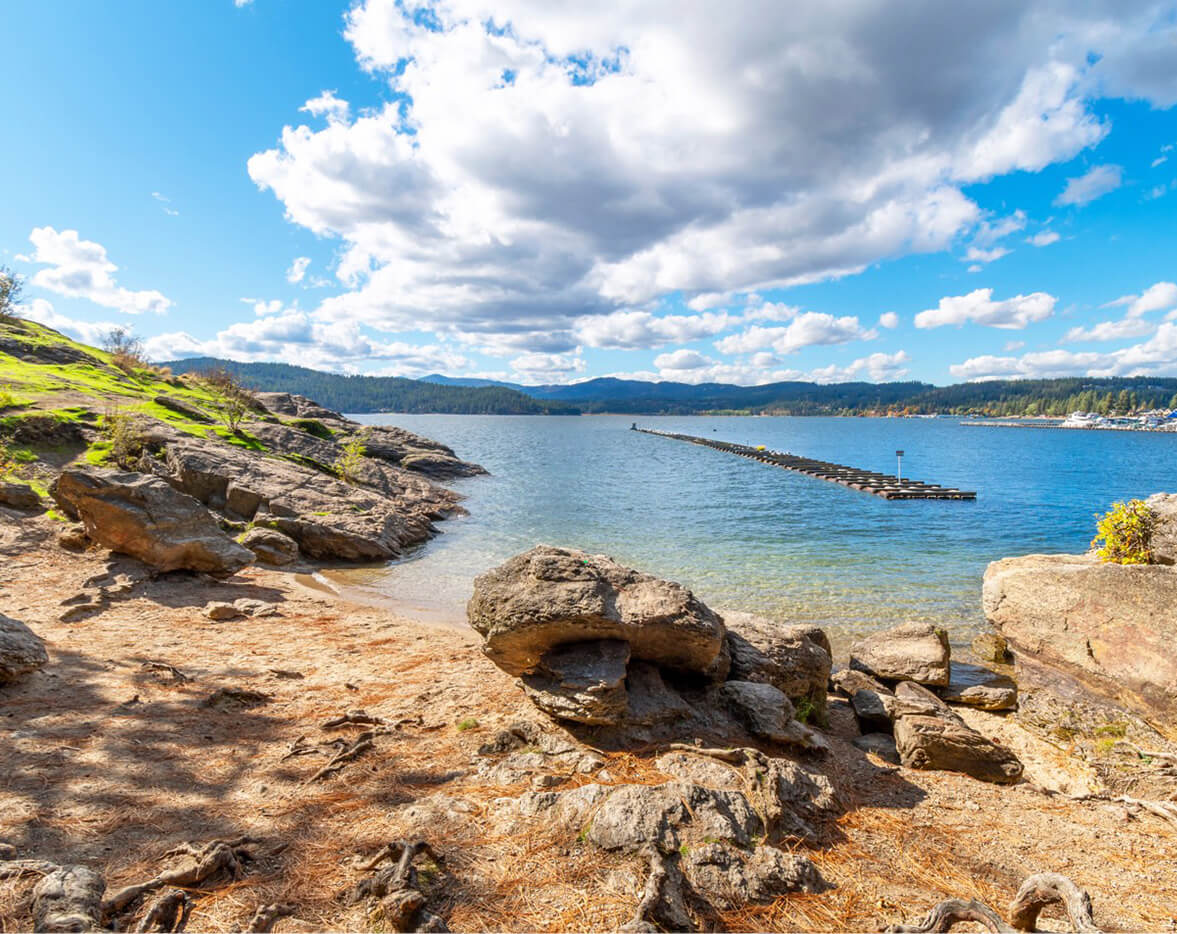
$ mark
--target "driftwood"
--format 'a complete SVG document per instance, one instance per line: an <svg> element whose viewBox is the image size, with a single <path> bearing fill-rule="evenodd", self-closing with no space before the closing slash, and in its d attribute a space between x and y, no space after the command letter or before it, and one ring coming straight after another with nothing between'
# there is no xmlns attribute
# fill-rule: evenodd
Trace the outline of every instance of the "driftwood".
<svg viewBox="0 0 1177 934"><path fill-rule="evenodd" d="M949 899L938 904L918 923L907 925L893 925L884 930L898 934L930 934L934 932L948 932L957 923L971 922L980 924L995 934L1006 934L1017 931L1034 931L1038 917L1042 910L1052 904L1062 905L1067 912L1073 931L1083 934L1099 934L1100 929L1094 923L1090 896L1067 877L1053 873L1040 873L1031 876L1024 881L1010 907L1009 913L1012 926L1008 924L994 911L983 903L973 900Z"/></svg>
<svg viewBox="0 0 1177 934"><path fill-rule="evenodd" d="M103 903L104 914L113 915L124 910L141 896L170 885L186 888L199 887L220 876L235 880L245 874L245 864L253 860L253 856L247 845L259 842L247 836L233 841L215 840L202 845L187 843L166 853L164 859L183 857L183 862L176 867L159 873L153 880L121 889Z"/></svg>
<svg viewBox="0 0 1177 934"><path fill-rule="evenodd" d="M938 904L918 923L907 925L893 925L886 928L886 932L897 934L927 934L948 932L956 923L974 922L982 925L988 931L998 934L1007 934L1016 930L1004 922L992 909L980 902L973 900L949 899Z"/></svg>
<svg viewBox="0 0 1177 934"><path fill-rule="evenodd" d="M172 889L153 900L136 928L136 932L181 932L185 929L189 915L193 907L193 900L181 889Z"/></svg>
<svg viewBox="0 0 1177 934"><path fill-rule="evenodd" d="M271 931L274 924L280 919L294 915L297 910L297 906L289 903L260 904L248 924L243 930L257 934L267 934Z"/></svg>
<svg viewBox="0 0 1177 934"><path fill-rule="evenodd" d="M1010 907L1010 918L1015 928L1024 931L1034 931L1039 913L1050 904L1059 904L1064 907L1074 931L1083 934L1096 934L1100 930L1094 923L1091 900L1088 894L1069 879L1057 873L1040 873L1025 879Z"/></svg>
<svg viewBox="0 0 1177 934"><path fill-rule="evenodd" d="M448 930L443 920L426 909L426 896L420 891L418 875L413 862L418 855L426 855L436 862L441 860L425 841L394 841L384 847L359 867L363 871L371 871L372 875L362 880L342 895L345 904L354 904L370 899L377 899L385 922L395 931L417 931L444 932ZM382 863L391 863L383 868L377 868Z"/></svg>

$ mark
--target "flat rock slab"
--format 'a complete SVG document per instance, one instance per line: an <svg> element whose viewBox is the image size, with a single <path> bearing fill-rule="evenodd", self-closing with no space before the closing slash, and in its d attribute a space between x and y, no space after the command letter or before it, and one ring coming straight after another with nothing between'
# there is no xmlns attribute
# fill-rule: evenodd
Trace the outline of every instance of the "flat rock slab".
<svg viewBox="0 0 1177 934"><path fill-rule="evenodd" d="M469 624L484 638L483 652L506 672L519 676L536 668L544 653L560 644L599 639L617 639L628 643L633 657L673 669L702 674L722 681L729 665L723 620L682 586L621 566L608 557L541 545L478 577L467 610Z"/></svg>
<svg viewBox="0 0 1177 934"><path fill-rule="evenodd" d="M1011 710L1017 707L1017 686L1012 678L983 667L961 663L953 663L950 684L938 690L939 697L949 703L976 707L980 709L994 711Z"/></svg>
<svg viewBox="0 0 1177 934"><path fill-rule="evenodd" d="M854 644L850 653L850 667L881 679L895 681L910 681L930 685L948 685L950 677L950 650L946 631L929 623L911 622L874 634Z"/></svg>

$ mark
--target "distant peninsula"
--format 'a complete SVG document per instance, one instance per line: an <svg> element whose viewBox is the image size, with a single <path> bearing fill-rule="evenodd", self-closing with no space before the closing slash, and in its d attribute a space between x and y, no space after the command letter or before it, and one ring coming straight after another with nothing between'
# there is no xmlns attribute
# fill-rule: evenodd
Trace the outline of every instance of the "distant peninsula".
<svg viewBox="0 0 1177 934"><path fill-rule="evenodd" d="M884 383L854 382L829 384L795 381L748 386L714 383L653 382L605 377L576 383L529 386L503 382L432 375L419 379L329 373L283 363L247 363L204 357L172 361L167 364L177 374L224 368L255 390L304 394L335 410L357 413L519 414L746 415L955 415L1064 417L1074 411L1120 416L1147 410L1177 409L1177 379L1150 377L1065 378L1036 380L996 380L939 387L918 381Z"/></svg>

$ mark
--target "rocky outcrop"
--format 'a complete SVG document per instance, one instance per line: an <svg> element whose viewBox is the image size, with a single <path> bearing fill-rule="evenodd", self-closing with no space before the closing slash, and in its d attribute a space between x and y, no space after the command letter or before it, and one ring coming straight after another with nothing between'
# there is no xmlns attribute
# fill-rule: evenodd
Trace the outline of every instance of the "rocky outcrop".
<svg viewBox="0 0 1177 934"><path fill-rule="evenodd" d="M896 688L893 727L896 746L902 764L908 768L962 772L980 780L1002 784L1014 783L1021 778L1023 766L1011 751L991 741L969 726L941 700L929 691L912 682L903 682Z"/></svg>
<svg viewBox="0 0 1177 934"><path fill-rule="evenodd" d="M240 539L240 543L255 554L259 562L275 566L286 566L297 560L299 556L298 544L290 537L276 530L260 527L255 527L248 530Z"/></svg>
<svg viewBox="0 0 1177 934"><path fill-rule="evenodd" d="M628 643L632 657L655 663L661 667L705 675L721 681L728 669L724 625L719 616L695 598L687 588L624 567L605 556L540 545L477 578L467 610L469 623L484 639L483 652L502 669L516 675L534 670L547 650L566 643L612 639Z"/></svg>
<svg viewBox="0 0 1177 934"><path fill-rule="evenodd" d="M67 514L81 519L89 538L119 553L128 554L162 571L185 569L220 575L232 574L254 560L254 555L223 532L207 509L196 500L178 491L157 477L100 470L69 469L60 475L51 488L51 494Z"/></svg>
<svg viewBox="0 0 1177 934"><path fill-rule="evenodd" d="M946 631L929 623L910 622L873 634L854 644L850 652L850 667L885 680L898 681L913 681L927 685L948 685L950 677L950 651Z"/></svg>
<svg viewBox="0 0 1177 934"><path fill-rule="evenodd" d="M543 654L535 670L524 675L521 680L527 695L544 712L559 719L588 724L611 724L625 720L629 705L625 682L630 655L629 643L617 640L598 640L554 647Z"/></svg>
<svg viewBox="0 0 1177 934"><path fill-rule="evenodd" d="M8 506L15 509L27 511L38 509L41 505L41 498L31 486L22 483L9 481L0 481L0 505Z"/></svg>
<svg viewBox="0 0 1177 934"><path fill-rule="evenodd" d="M1162 566L1126 566L1104 563L1089 555L1035 555L993 562L986 570L982 600L987 617L1013 649L1019 668L1033 666L1055 669L1097 695L1111 699L1139 713L1170 724L1177 723L1177 619L1177 568Z"/></svg>
<svg viewBox="0 0 1177 934"><path fill-rule="evenodd" d="M48 655L41 639L23 623L0 613L0 684L15 680L25 674L41 667L47 663Z"/></svg>
<svg viewBox="0 0 1177 934"><path fill-rule="evenodd" d="M1156 518L1156 523L1151 540L1150 545L1154 561L1160 564L1169 565L1177 564L1177 493L1158 493L1149 497L1145 502Z"/></svg>
<svg viewBox="0 0 1177 934"><path fill-rule="evenodd" d="M750 614L730 613L723 619L728 629L728 644L731 657L730 679L771 684L785 694L793 704L806 706L817 723L825 722L827 687L832 665L830 645L823 631L818 627L803 625L781 625Z"/></svg>

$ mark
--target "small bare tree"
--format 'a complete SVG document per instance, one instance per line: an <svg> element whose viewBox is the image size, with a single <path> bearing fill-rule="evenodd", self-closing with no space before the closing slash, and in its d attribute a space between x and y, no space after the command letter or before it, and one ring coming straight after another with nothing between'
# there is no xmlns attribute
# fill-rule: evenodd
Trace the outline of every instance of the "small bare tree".
<svg viewBox="0 0 1177 934"><path fill-rule="evenodd" d="M202 372L198 378L215 395L222 422L229 430L236 433L249 413L255 407L255 401L251 392L243 386L235 375L227 368L222 366Z"/></svg>
<svg viewBox="0 0 1177 934"><path fill-rule="evenodd" d="M146 358L142 341L127 328L119 327L111 329L103 340L102 348L112 356L112 363L129 375L138 369L148 368L149 364Z"/></svg>
<svg viewBox="0 0 1177 934"><path fill-rule="evenodd" d="M24 279L6 266L0 266L0 321L11 320L17 317L16 306L20 303L23 291Z"/></svg>

